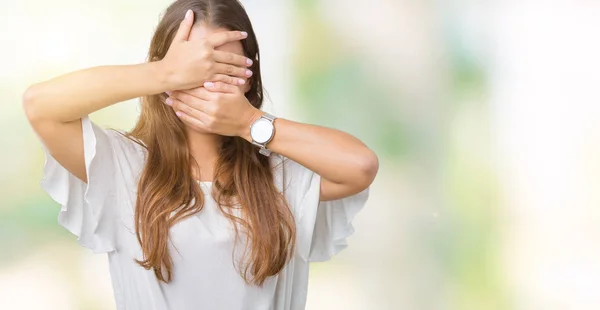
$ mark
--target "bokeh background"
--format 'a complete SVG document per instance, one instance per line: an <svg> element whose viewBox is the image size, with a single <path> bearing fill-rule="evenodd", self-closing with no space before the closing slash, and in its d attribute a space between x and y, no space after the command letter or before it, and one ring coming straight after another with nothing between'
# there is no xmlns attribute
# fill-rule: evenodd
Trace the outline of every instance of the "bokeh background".
<svg viewBox="0 0 600 310"><path fill-rule="evenodd" d="M600 5L599 1L469 0L442 1L406 0L243 0L261 43L264 81L270 99L265 108L283 117L338 128L356 135L380 155L380 171L367 206L354 220L355 233L349 240L350 246L330 262L312 264L307 309L442 309L471 310L520 309L529 310L600 309L600 73ZM106 258L79 247L72 236L55 222L59 208L39 187L44 158L40 144L25 120L20 98L28 85L70 71L97 65L142 63L158 17L171 1L162 0L94 1L70 0L0 0L0 309L115 309ZM91 116L98 123L112 128L131 129L137 117L137 101L121 103Z"/></svg>

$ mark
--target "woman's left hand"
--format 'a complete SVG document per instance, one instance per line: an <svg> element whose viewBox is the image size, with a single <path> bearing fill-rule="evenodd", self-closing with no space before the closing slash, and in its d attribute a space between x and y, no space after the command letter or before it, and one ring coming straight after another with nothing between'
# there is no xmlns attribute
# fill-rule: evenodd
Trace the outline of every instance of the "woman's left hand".
<svg viewBox="0 0 600 310"><path fill-rule="evenodd" d="M166 100L166 104L172 106L175 111L177 116L186 124L191 127L200 131L208 132L226 136L243 136L253 121L259 118L262 113L260 110L252 106L245 96L242 90L238 87L220 82L205 82L204 86L188 90L176 91L170 93L170 97Z"/></svg>
<svg viewBox="0 0 600 310"><path fill-rule="evenodd" d="M325 127L295 122L280 117L276 122L277 133L268 144L269 150L297 162L321 176L319 200L324 201L339 199L358 193L370 186L377 172L379 165L377 156L363 142L344 132ZM202 87L184 91L176 91L170 94L171 105L184 123L194 129L226 136L239 136L250 142L250 124L264 113L251 105L240 88L232 85L216 82L214 84L206 83Z"/></svg>

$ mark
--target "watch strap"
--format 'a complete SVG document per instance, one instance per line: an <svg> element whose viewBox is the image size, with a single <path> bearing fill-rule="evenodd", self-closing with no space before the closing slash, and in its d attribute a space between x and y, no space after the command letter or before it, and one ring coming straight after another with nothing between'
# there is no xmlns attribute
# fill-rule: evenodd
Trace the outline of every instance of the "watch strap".
<svg viewBox="0 0 600 310"><path fill-rule="evenodd" d="M277 117L276 117L273 115L266 112L264 112L264 114L260 117L268 119L272 124L274 121Z"/></svg>

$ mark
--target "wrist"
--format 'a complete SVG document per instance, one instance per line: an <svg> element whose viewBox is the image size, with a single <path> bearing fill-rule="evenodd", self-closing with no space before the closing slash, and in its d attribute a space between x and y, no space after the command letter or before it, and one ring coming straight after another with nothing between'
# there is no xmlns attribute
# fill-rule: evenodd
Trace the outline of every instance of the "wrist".
<svg viewBox="0 0 600 310"><path fill-rule="evenodd" d="M245 118L245 120L242 124L242 127L238 136L242 137L244 139L249 142L252 142L252 139L250 131L252 124L261 117L264 113L264 112L260 110L253 107L252 106L252 110L250 110Z"/></svg>
<svg viewBox="0 0 600 310"><path fill-rule="evenodd" d="M167 67L162 59L158 61L150 62L147 65L151 68L152 74L151 76L155 77L156 81L160 88L158 93L168 91L176 90L176 84L174 80L174 72Z"/></svg>

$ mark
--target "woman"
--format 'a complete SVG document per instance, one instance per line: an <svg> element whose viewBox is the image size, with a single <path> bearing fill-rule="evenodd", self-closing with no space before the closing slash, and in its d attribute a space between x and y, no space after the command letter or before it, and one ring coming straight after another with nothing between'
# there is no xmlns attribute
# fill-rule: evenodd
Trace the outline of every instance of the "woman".
<svg viewBox="0 0 600 310"><path fill-rule="evenodd" d="M351 221L367 200L368 189L378 171L378 160L375 154L354 137L340 131L275 117L260 111L263 97L258 44L246 12L237 0L179 0L167 9L152 40L147 64L96 67L75 72L29 87L24 96L24 107L31 125L43 143L46 156L42 186L61 206L58 222L79 237L77 242L97 253L108 253L117 309L303 309L306 301L309 262L327 260L347 246L346 239L353 231ZM141 115L134 129L128 133L103 129L92 122L86 115L116 103L141 96Z"/></svg>

